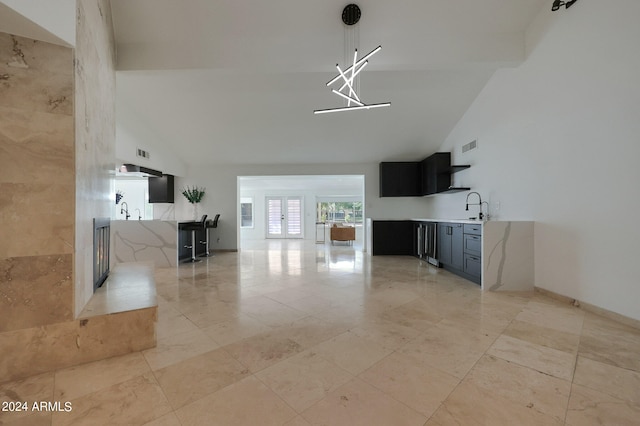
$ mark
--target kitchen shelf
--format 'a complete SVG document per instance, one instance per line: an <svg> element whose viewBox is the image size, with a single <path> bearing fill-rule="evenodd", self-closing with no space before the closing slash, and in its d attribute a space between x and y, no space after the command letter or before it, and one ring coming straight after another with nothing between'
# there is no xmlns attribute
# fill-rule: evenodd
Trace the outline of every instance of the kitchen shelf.
<svg viewBox="0 0 640 426"><path fill-rule="evenodd" d="M467 187L449 187L447 190L439 192L439 194L447 193L451 193L467 191L471 190L471 188Z"/></svg>
<svg viewBox="0 0 640 426"><path fill-rule="evenodd" d="M450 173L452 174L460 171L465 170L471 167L470 165L451 165L450 168Z"/></svg>

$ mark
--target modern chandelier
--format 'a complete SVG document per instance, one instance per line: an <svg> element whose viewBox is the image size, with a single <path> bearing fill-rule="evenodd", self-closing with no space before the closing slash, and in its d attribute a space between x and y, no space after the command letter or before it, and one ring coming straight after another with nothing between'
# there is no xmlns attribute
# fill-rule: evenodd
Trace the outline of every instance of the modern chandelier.
<svg viewBox="0 0 640 426"><path fill-rule="evenodd" d="M353 61L351 65L343 71L339 64L335 64L339 73L325 85L329 87L337 87L332 85L342 83L337 90L333 88L331 92L346 100L346 106L337 108L314 110L314 114L319 114L335 112L368 109L390 106L390 102L371 104L365 104L361 99L357 92L360 86L356 84L356 79L360 73L368 64L370 58L383 48L379 46L358 60L358 47L354 49ZM342 20L347 26L351 26L355 24L359 21L361 14L359 7L353 3L344 8L342 15Z"/></svg>

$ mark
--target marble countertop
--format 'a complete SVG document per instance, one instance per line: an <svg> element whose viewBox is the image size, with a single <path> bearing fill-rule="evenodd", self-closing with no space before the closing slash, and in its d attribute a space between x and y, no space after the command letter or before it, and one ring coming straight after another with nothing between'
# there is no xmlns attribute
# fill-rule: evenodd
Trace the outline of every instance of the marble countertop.
<svg viewBox="0 0 640 426"><path fill-rule="evenodd" d="M404 221L406 220L420 222L439 222L456 223L479 224L483 224L484 221L469 219L446 219L424 218L409 218L405 219L399 218L371 218L372 221Z"/></svg>
<svg viewBox="0 0 640 426"><path fill-rule="evenodd" d="M414 221L435 222L459 223L472 224L480 224L480 225L484 223L484 221L477 220L471 219L444 219L422 218L411 218L410 220Z"/></svg>

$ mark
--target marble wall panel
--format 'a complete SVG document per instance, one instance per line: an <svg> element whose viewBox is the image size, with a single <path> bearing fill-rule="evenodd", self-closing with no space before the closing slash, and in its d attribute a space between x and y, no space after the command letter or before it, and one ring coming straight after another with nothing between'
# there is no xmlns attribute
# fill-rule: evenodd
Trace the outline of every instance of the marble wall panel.
<svg viewBox="0 0 640 426"><path fill-rule="evenodd" d="M490 221L483 224L483 244L482 259L483 267L482 286L483 290L500 291L534 291L534 222L526 221Z"/></svg>
<svg viewBox="0 0 640 426"><path fill-rule="evenodd" d="M37 256L0 259L0 332L37 326L66 321L73 319L72 300L73 294L72 265L72 254L56 256Z"/></svg>
<svg viewBox="0 0 640 426"><path fill-rule="evenodd" d="M115 145L115 53L109 0L95 0L77 2L77 38L75 54L75 132L76 136L75 167L76 196L75 203L76 220L75 225L75 308L76 316L80 313L93 294L92 275L93 217L110 217L114 195Z"/></svg>
<svg viewBox="0 0 640 426"><path fill-rule="evenodd" d="M44 372L151 348L156 345L155 324L157 320L157 307L106 315L87 319L70 321L43 326L0 333L0 383L32 376Z"/></svg>

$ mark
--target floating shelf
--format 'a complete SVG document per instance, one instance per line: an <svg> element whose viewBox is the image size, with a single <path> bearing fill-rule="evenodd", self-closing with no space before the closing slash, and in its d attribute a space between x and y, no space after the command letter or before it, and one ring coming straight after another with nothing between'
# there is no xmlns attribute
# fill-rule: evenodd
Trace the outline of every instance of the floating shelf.
<svg viewBox="0 0 640 426"><path fill-rule="evenodd" d="M447 189L447 190L439 192L438 194L451 193L467 191L471 190L471 188L467 187L451 187Z"/></svg>
<svg viewBox="0 0 640 426"><path fill-rule="evenodd" d="M452 173L452 174L460 171L465 170L471 167L470 165L451 165L450 168L450 173Z"/></svg>

